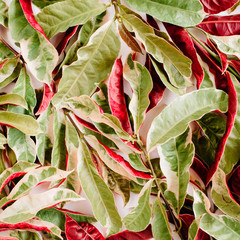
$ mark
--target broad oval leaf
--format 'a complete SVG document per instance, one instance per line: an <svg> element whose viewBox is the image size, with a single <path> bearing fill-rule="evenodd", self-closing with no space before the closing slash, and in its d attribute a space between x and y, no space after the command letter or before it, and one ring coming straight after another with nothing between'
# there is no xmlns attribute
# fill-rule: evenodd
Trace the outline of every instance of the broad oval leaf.
<svg viewBox="0 0 240 240"><path fill-rule="evenodd" d="M120 49L120 41L116 35L115 24L111 22L106 23L95 32L91 37L89 41L88 45L78 50L78 60L69 66L64 68L63 72L63 76L60 82L58 91L53 98L52 101L55 106L59 107L63 101L70 97L79 96L84 94L88 95L92 93L96 87L95 84L105 80L110 72L115 60L116 59Z"/></svg>
<svg viewBox="0 0 240 240"><path fill-rule="evenodd" d="M66 189L55 188L44 192L36 194L23 196L23 197L19 199L10 206L5 209L0 215L0 221L13 224L23 222L32 218L37 214L37 212L44 208L46 208L57 204L64 201L77 201L82 200L82 197L70 190Z"/></svg>
<svg viewBox="0 0 240 240"><path fill-rule="evenodd" d="M167 142L159 146L158 150L160 158L160 163L161 169L167 181L167 188L164 193L165 196L168 201L173 209L177 218L182 207L184 203L187 191L187 187L189 182L190 177L189 170L190 166L192 163L194 155L194 146L191 140L191 133L189 127L184 133L178 136L171 139Z"/></svg>
<svg viewBox="0 0 240 240"><path fill-rule="evenodd" d="M77 222L66 214L66 221L65 226L66 236L68 240L91 240L89 239L96 240L105 240L105 239L95 226L91 225L90 223L82 222L78 224Z"/></svg>
<svg viewBox="0 0 240 240"><path fill-rule="evenodd" d="M158 144L162 144L171 138L177 136L186 130L187 124L191 121L196 120L200 118L205 114L209 112L217 109L223 112L226 112L228 107L228 95L224 92L220 90L210 89L201 89L179 97L169 104L153 121L147 136L147 149L150 150ZM172 118L168 118L171 114Z"/></svg>
<svg viewBox="0 0 240 240"><path fill-rule="evenodd" d="M56 33L66 31L69 27L84 24L87 20L100 14L105 11L106 7L105 5L101 3L97 0L90 0L92 1L84 0L70 0L66 1L62 1L45 7L37 16L38 23L43 27L43 29L47 36L49 38L53 37ZM64 9L64 12L61 11Z"/></svg>
<svg viewBox="0 0 240 240"><path fill-rule="evenodd" d="M131 5L137 10L141 12L144 12L157 18L161 21L171 23L175 25L179 25L183 27L193 26L199 23L203 20L204 14L202 6L198 0L189 0L187 4L186 4L185 0L172 1L170 0L147 0L143 1L133 0L124 0ZM181 19L181 21L178 20Z"/></svg>
<svg viewBox="0 0 240 240"><path fill-rule="evenodd" d="M83 140L80 140L78 152L78 167L77 167L81 184L84 191L92 205L94 215L101 225L108 227L107 234L110 235L116 233L121 229L122 225L121 219L116 209L112 192L109 189L99 175L97 170L92 160L89 150Z"/></svg>
<svg viewBox="0 0 240 240"><path fill-rule="evenodd" d="M224 172L223 172L219 167L213 176L212 181L212 188L211 192L212 198L216 206L223 212L229 216L233 217L239 221L240 219L240 207L238 203L234 200L229 191L226 181L226 176Z"/></svg>
<svg viewBox="0 0 240 240"><path fill-rule="evenodd" d="M151 191L152 185L153 180L150 180L143 188L140 193L139 196L137 206L127 215L123 218L123 222L125 226L128 230L137 232L140 231L144 230L148 225L150 221L151 217L151 209L149 203L149 199Z"/></svg>
<svg viewBox="0 0 240 240"><path fill-rule="evenodd" d="M32 135L30 136L36 135L40 132L40 128L38 123L33 117L26 115L16 113L8 112L2 112L4 111L0 112L0 125L5 125L16 128L22 132L28 135ZM26 122L28 123L26 126Z"/></svg>

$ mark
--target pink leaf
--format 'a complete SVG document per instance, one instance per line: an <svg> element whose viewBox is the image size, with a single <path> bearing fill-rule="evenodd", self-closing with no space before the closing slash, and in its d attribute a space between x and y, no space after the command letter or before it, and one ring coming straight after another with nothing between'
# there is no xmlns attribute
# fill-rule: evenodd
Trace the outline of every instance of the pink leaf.
<svg viewBox="0 0 240 240"><path fill-rule="evenodd" d="M55 93L55 83L53 80L51 83L51 88L46 84L44 84L44 88L42 100L39 108L36 114L37 115L41 114L42 113L47 109L49 105L51 100L53 97Z"/></svg>
<svg viewBox="0 0 240 240"><path fill-rule="evenodd" d="M109 78L109 83L108 94L110 107L112 112L113 116L116 116L119 120L122 126L123 130L125 130L129 135L133 134L128 114L124 95L123 78L123 67L121 59L120 58L116 60Z"/></svg>
<svg viewBox="0 0 240 240"><path fill-rule="evenodd" d="M48 39L45 34L41 26L42 25L39 25L34 16L32 8L31 0L20 0L20 3L22 7L22 9L27 20L32 27L37 31L44 35L44 36L48 41Z"/></svg>
<svg viewBox="0 0 240 240"><path fill-rule="evenodd" d="M76 120L80 123L85 127L91 130L100 134L101 134L97 128L91 123L84 120L75 115Z"/></svg>
<svg viewBox="0 0 240 240"><path fill-rule="evenodd" d="M201 83L204 77L204 73L202 68L198 60L196 50L194 47L193 41L185 29L180 27L165 23L164 25L169 34L173 41L183 53L185 55L192 60L192 71L195 76L197 80L197 88L199 89Z"/></svg>
<svg viewBox="0 0 240 240"><path fill-rule="evenodd" d="M59 56L61 55L65 48L72 36L76 33L78 26L74 26L76 27L71 27L66 31L64 36L60 43L58 45L56 49L57 49Z"/></svg>
<svg viewBox="0 0 240 240"><path fill-rule="evenodd" d="M20 240L18 238L6 236L2 236L1 235L0 240Z"/></svg>
<svg viewBox="0 0 240 240"><path fill-rule="evenodd" d="M105 239L102 235L97 229L97 228L92 225L91 224L86 222L82 222L78 224L77 222L66 214L66 223L65 221L66 236L68 240L105 240Z"/></svg>
<svg viewBox="0 0 240 240"><path fill-rule="evenodd" d="M106 240L148 240L153 238L150 224L146 229L140 232L133 232L126 230L122 232L118 233L107 238Z"/></svg>
<svg viewBox="0 0 240 240"><path fill-rule="evenodd" d="M234 120L237 112L237 94L233 84L231 78L230 74L227 72L226 74L228 86L229 103L228 104L227 124L226 131L224 135L220 141L218 149L215 156L215 161L212 165L208 173L207 180L207 184L208 184L216 170L218 166L220 160L223 154L225 146L227 139L231 132L232 128L234 124Z"/></svg>
<svg viewBox="0 0 240 240"><path fill-rule="evenodd" d="M213 35L222 36L240 35L240 14L237 15L221 16L210 16L202 21L203 22L196 26L198 27L209 33Z"/></svg>
<svg viewBox="0 0 240 240"><path fill-rule="evenodd" d="M137 169L132 168L130 164L121 156L116 153L106 146L104 145L99 141L98 141L100 145L102 145L105 149L111 158L112 158L116 161L128 172L132 175L141 178L148 179L152 179L152 177L150 175L140 171L135 170Z"/></svg>
<svg viewBox="0 0 240 240"><path fill-rule="evenodd" d="M216 14L226 10L230 8L236 3L239 1L237 0L200 0L204 8L204 11L207 13L212 14Z"/></svg>
<svg viewBox="0 0 240 240"><path fill-rule="evenodd" d="M149 98L150 102L149 106L147 110L147 112L156 106L161 100L163 96L163 94L166 88L164 84L162 82L159 76L156 72L153 66L149 57L149 55L147 55L146 59L146 63L145 65L146 67L149 71L151 75L153 82L153 86L152 90L149 95Z"/></svg>

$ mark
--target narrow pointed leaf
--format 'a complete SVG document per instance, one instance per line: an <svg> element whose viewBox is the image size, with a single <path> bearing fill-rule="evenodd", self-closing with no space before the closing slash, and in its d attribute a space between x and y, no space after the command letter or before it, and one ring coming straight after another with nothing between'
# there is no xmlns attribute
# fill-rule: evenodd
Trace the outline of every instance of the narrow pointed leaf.
<svg viewBox="0 0 240 240"><path fill-rule="evenodd" d="M171 23L175 25L179 25L185 27L189 26L193 26L201 22L204 16L202 6L199 1L195 0L190 0L187 5L186 5L184 0L176 1L172 1L166 0L168 1L160 0L155 1L153 0L147 0L143 2L140 2L136 0L126 0L126 2L133 6L135 9L141 12L144 12L157 18L161 21ZM179 18L181 18L181 22L180 23Z"/></svg>
<svg viewBox="0 0 240 240"><path fill-rule="evenodd" d="M169 202L175 213L177 217L184 203L187 191L187 187L189 182L190 177L189 170L190 166L192 163L194 155L194 146L191 140L191 133L189 127L183 134L171 139L167 142L159 146L158 150L160 158L160 163L161 169L167 181L167 188L164 193L165 197Z"/></svg>
<svg viewBox="0 0 240 240"><path fill-rule="evenodd" d="M220 90L210 89L200 89L202 90L194 91L183 96L179 97L168 105L153 121L147 136L147 146L148 150L154 147L158 144L162 144L171 138L177 136L185 131L187 127L188 122L201 118L205 114L209 112L217 109L223 112L226 112L228 105L228 98L227 94ZM171 114L174 113L173 118L169 119L169 114Z"/></svg>
<svg viewBox="0 0 240 240"><path fill-rule="evenodd" d="M24 108L27 108L27 104L25 100L22 96L18 95L19 94L11 93L13 94L9 94L1 95L0 98L0 105L10 104L11 105L16 105L20 106Z"/></svg>
<svg viewBox="0 0 240 240"><path fill-rule="evenodd" d="M221 211L227 215L236 219L239 221L240 219L240 207L238 203L232 197L227 185L226 180L226 176L224 172L219 168L218 168L214 175L212 179L212 188L211 195L213 200L215 204Z"/></svg>
<svg viewBox="0 0 240 240"><path fill-rule="evenodd" d="M151 91L153 86L151 76L146 67L145 67L138 62L134 61L131 60L131 54L128 58L127 63L124 67L124 77L130 84L133 93L129 107L130 110L132 114L134 122L134 130L135 134L138 134L140 128L144 120L146 111L150 103L149 99L149 95Z"/></svg>
<svg viewBox="0 0 240 240"><path fill-rule="evenodd" d="M0 22L3 26L7 27L8 25L8 7L6 3L2 0L0 2Z"/></svg>
<svg viewBox="0 0 240 240"><path fill-rule="evenodd" d="M120 58L116 60L109 78L109 87L108 89L109 103L113 116L117 117L121 123L123 129L131 135L133 134L128 114L124 95L123 76L123 67L121 59Z"/></svg>
<svg viewBox="0 0 240 240"><path fill-rule="evenodd" d="M214 1L208 0L200 0L204 8L204 11L209 14L216 14L226 10L230 8L236 3L239 1L237 0L228 1L224 0L218 0Z"/></svg>
<svg viewBox="0 0 240 240"><path fill-rule="evenodd" d="M14 58L15 54L1 41L0 42L0 61L4 60L4 59L6 60L8 58Z"/></svg>
<svg viewBox="0 0 240 240"><path fill-rule="evenodd" d="M0 112L0 125L5 125L10 126L14 128L16 128L22 132L28 135L32 135L30 136L37 135L40 131L39 125L38 123L35 119L30 116L9 112ZM28 125L26 127L26 123L27 121ZM17 118L17 122L16 120Z"/></svg>
<svg viewBox="0 0 240 240"><path fill-rule="evenodd" d="M0 176L0 192L1 192L3 188L8 182L17 177L21 176L25 174L29 171L39 166L36 164L31 163L23 161L20 161L15 164L14 165L14 166L3 171Z"/></svg>
<svg viewBox="0 0 240 240"><path fill-rule="evenodd" d="M149 199L151 191L152 184L152 180L150 180L143 188L140 193L137 205L136 206L130 213L123 218L123 222L125 226L128 230L137 232L140 231L144 230L148 225L150 221L151 215L151 209L149 203Z"/></svg>
<svg viewBox="0 0 240 240"><path fill-rule="evenodd" d="M105 5L96 0L93 0L90 2L86 0L79 1L77 0L70 0L66 1L62 1L49 6L46 6L37 16L38 23L43 27L43 29L47 36L49 38L53 37L56 33L66 31L70 27L83 24L91 18L96 16L105 11L106 7ZM64 9L64 13L63 15L62 9Z"/></svg>
<svg viewBox="0 0 240 240"><path fill-rule="evenodd" d="M68 240L78 240L76 239L88 240L92 239L93 240L105 240L105 239L102 235L97 229L97 228L89 223L87 223L83 222L78 224L75 220L66 215L66 221L65 226L66 232L66 236Z"/></svg>
<svg viewBox="0 0 240 240"><path fill-rule="evenodd" d="M172 238L171 230L169 224L166 212L160 200L161 199L156 198L154 201L152 208L153 217L152 228L153 236L155 240L171 240Z"/></svg>
<svg viewBox="0 0 240 240"><path fill-rule="evenodd" d="M96 87L95 83L98 83L106 79L108 75L117 56L120 49L120 42L116 34L115 28L115 24L110 21L98 29L91 37L90 41L86 47L82 48L78 51L78 60L69 66L65 68L63 72L63 76L60 82L59 87L58 93L53 97L52 101L55 106L61 105L61 102L71 97L78 96L85 94L90 95Z"/></svg>
<svg viewBox="0 0 240 240"><path fill-rule="evenodd" d="M150 172L150 171L146 166L143 161L140 154L136 153L130 153L128 156L128 160L131 166L137 170L140 171L146 172Z"/></svg>
<svg viewBox="0 0 240 240"><path fill-rule="evenodd" d="M78 156L78 169L80 181L83 189L88 198L91 203L95 217L99 221L101 225L107 227L107 234L111 235L112 234L119 232L122 226L121 219L115 207L113 195L99 175L95 166L92 160L91 155L86 145L81 140L79 145Z"/></svg>

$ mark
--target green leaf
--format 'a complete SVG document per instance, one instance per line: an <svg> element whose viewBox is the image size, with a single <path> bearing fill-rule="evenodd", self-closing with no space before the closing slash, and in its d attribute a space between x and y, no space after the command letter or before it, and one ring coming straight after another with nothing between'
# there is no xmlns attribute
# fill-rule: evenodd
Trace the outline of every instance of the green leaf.
<svg viewBox="0 0 240 240"><path fill-rule="evenodd" d="M7 125L16 128L25 134L33 136L38 134L40 132L40 128L38 123L35 119L30 116L25 115L16 113L8 112L2 112L4 111L0 112L0 124ZM28 123L26 126L26 122Z"/></svg>
<svg viewBox="0 0 240 240"><path fill-rule="evenodd" d="M49 207L64 201L77 201L82 200L81 196L70 190L57 188L54 188L44 192L36 194L28 195L22 197L16 201L10 206L5 209L0 215L0 221L13 224L25 221L30 219L34 217L41 209Z"/></svg>
<svg viewBox="0 0 240 240"><path fill-rule="evenodd" d="M125 226L128 230L138 232L144 230L148 225L150 221L151 217L151 209L149 203L149 199L151 191L152 185L152 180L150 180L143 188L140 193L139 196L137 206L127 215L123 218L123 222Z"/></svg>
<svg viewBox="0 0 240 240"><path fill-rule="evenodd" d="M65 122L66 126L65 141L67 152L67 161L66 166L68 171L72 171L72 172L67 178L64 184L65 184L67 188L71 189L78 193L80 193L81 189L81 186L80 181L78 176L77 167L78 161L77 157L77 153L79 145L78 133L73 125L70 121L66 119Z"/></svg>
<svg viewBox="0 0 240 240"><path fill-rule="evenodd" d="M13 0L10 5L9 16L9 22L11 35L14 40L20 42L21 52L23 57L29 68L31 72L38 80L50 85L52 78L52 73L57 63L58 59L58 55L57 51L51 43L40 33L35 30L28 22L25 17L20 4L18 0Z"/></svg>
<svg viewBox="0 0 240 240"><path fill-rule="evenodd" d="M189 168L192 163L194 155L194 146L191 140L191 133L188 127L187 130L182 134L169 140L169 141L159 146L158 150L161 161L160 162L161 169L166 178L167 182L167 188L164 193L165 196L168 201L173 209L177 218L183 205L185 200L188 185L190 177Z"/></svg>
<svg viewBox="0 0 240 240"><path fill-rule="evenodd" d="M64 1L66 0L32 0L32 3L38 7L41 8L43 8L47 6L58 2Z"/></svg>
<svg viewBox="0 0 240 240"><path fill-rule="evenodd" d="M234 218L240 221L240 207L239 205L233 198L230 194L229 189L226 182L226 176L224 172L219 168L218 168L214 175L212 179L212 188L211 192L212 198L215 204L221 211L229 216Z"/></svg>
<svg viewBox="0 0 240 240"><path fill-rule="evenodd" d="M0 2L0 22L3 26L7 27L8 25L8 7L6 3L2 0Z"/></svg>
<svg viewBox="0 0 240 240"><path fill-rule="evenodd" d="M65 136L65 126L64 117L62 113L62 112L55 111L54 113L53 134L54 139L53 140L53 147L52 152L51 165L58 168L62 169L66 169L66 155Z"/></svg>
<svg viewBox="0 0 240 240"><path fill-rule="evenodd" d="M27 103L23 97L17 94L13 93L12 94L8 94L2 95L0 97L0 105L10 104L13 105L18 105L22 107L27 108Z"/></svg>
<svg viewBox="0 0 240 240"><path fill-rule="evenodd" d="M187 5L185 0L172 1L170 0L147 0L143 1L133 0L124 0L132 6L137 10L151 15L157 18L161 21L170 23L184 27L195 26L203 20L204 16L203 8L201 4L198 0L188 0Z"/></svg>
<svg viewBox="0 0 240 240"><path fill-rule="evenodd" d="M26 239L33 240L41 240L40 236L35 232L27 231L21 231L13 230L15 231L10 231L10 236L12 237L16 237L16 239L21 240L28 240Z"/></svg>
<svg viewBox="0 0 240 240"><path fill-rule="evenodd" d="M198 232L199 228L199 219L194 219L192 223L189 228L188 235L188 240L194 240Z"/></svg>
<svg viewBox="0 0 240 240"><path fill-rule="evenodd" d="M44 163L46 159L47 152L51 151L52 145L51 141L49 137L49 128L50 120L51 116L53 116L51 109L51 106L49 106L47 110L42 113L37 120L38 124L39 123L41 131L36 137L36 143L37 155L39 159L40 163L44 165Z"/></svg>
<svg viewBox="0 0 240 240"><path fill-rule="evenodd" d="M145 165L143 162L142 158L141 160L141 155L137 153L131 153L129 154L128 155L128 161L132 167L139 171L148 172L150 171Z"/></svg>
<svg viewBox="0 0 240 240"><path fill-rule="evenodd" d="M78 96L85 94L88 95L92 93L96 87L95 83L99 83L107 78L118 55L120 48L120 40L119 40L115 29L116 27L114 23L110 21L98 29L91 37L88 44L84 48L79 49L78 54L78 60L69 66L64 68L63 72L63 76L60 82L59 87L58 93L53 97L52 101L55 106L59 107L63 101L71 97Z"/></svg>
<svg viewBox="0 0 240 240"><path fill-rule="evenodd" d="M149 99L149 95L152 89L153 85L151 76L146 67L145 67L139 63L131 60L132 55L129 55L127 62L124 67L124 77L130 84L133 93L129 107L130 110L132 114L134 122L134 130L135 134L138 134L140 128L144 120L146 111L150 103Z"/></svg>
<svg viewBox="0 0 240 240"><path fill-rule="evenodd" d="M1 61L8 58L14 58L15 55L14 54L1 40L0 42L0 61Z"/></svg>
<svg viewBox="0 0 240 240"><path fill-rule="evenodd" d="M175 87L180 88L185 88L192 85L194 85L185 78L191 76L191 60L184 55L176 48L165 39L154 34L154 30L150 26L146 25L143 21L135 16L130 14L128 16L127 14L122 16L124 23L128 26L129 30L133 31L138 39L144 44L146 51L154 57L158 61L164 64L164 68L168 75L170 81Z"/></svg>
<svg viewBox="0 0 240 240"><path fill-rule="evenodd" d="M220 90L210 89L200 89L200 90L189 93L179 97L170 103L153 121L147 136L147 145L148 151L154 147L159 144L163 144L164 143L171 138L179 135L185 131L189 122L201 118L205 114L209 112L217 109L222 112L226 112L228 107L228 95L224 92ZM168 117L171 116L171 118Z"/></svg>
<svg viewBox="0 0 240 240"><path fill-rule="evenodd" d="M240 85L236 77L231 74L231 78L235 89L237 94L237 112L234 120L234 124L231 132L226 142L224 152L220 161L219 166L225 173L226 174L230 173L233 168L233 167L240 159L240 154L239 150L240 144L240 97Z"/></svg>
<svg viewBox="0 0 240 240"><path fill-rule="evenodd" d="M44 31L48 38L52 37L57 33L66 31L69 27L83 24L91 18L96 16L100 14L106 10L106 6L97 0L91 0L91 3L87 0L69 0L63 1L45 7L37 16L37 21L42 27ZM64 8L64 12L62 11Z"/></svg>
<svg viewBox="0 0 240 240"><path fill-rule="evenodd" d="M194 210L195 219L196 219L209 212L210 212L210 202L206 195L202 192L199 190L195 190L194 193L193 198L194 196L193 212Z"/></svg>
<svg viewBox="0 0 240 240"><path fill-rule="evenodd" d="M54 167L42 167L40 168L31 170L26 174L24 176L15 186L7 197L1 199L0 202L0 206L4 205L8 202L18 199L23 196L27 194L35 187L40 183L50 181L52 182L66 178L70 173L70 172L63 171Z"/></svg>
<svg viewBox="0 0 240 240"><path fill-rule="evenodd" d="M123 130L120 122L117 117L107 113L101 113L98 106L96 104L91 98L85 95L82 95L82 96L69 99L65 104L66 105L65 107L76 110L83 118L90 118L93 122L98 123L103 123L114 129L118 136L123 139L127 140L131 140L131 136Z"/></svg>
<svg viewBox="0 0 240 240"><path fill-rule="evenodd" d="M73 62L77 60L77 52L79 48L84 46L87 45L92 34L99 28L104 16L105 16L106 12L103 12L102 14L94 18L87 21L81 28L79 33L78 38L69 49L66 54L66 56L61 64L60 68L65 65L69 65Z"/></svg>
<svg viewBox="0 0 240 240"><path fill-rule="evenodd" d="M212 82L208 73L205 68L203 68L204 72L204 78L200 86L200 89L207 88L212 88L213 86L213 82Z"/></svg>
<svg viewBox="0 0 240 240"><path fill-rule="evenodd" d="M0 134L0 149L3 150L5 149L4 144L7 144L8 142L6 137L1 133Z"/></svg>
<svg viewBox="0 0 240 240"><path fill-rule="evenodd" d="M99 221L101 225L107 227L107 235L111 235L115 233L119 232L122 226L121 219L116 209L112 192L109 189L99 175L97 170L92 160L90 152L85 143L81 139L80 141L78 153L78 169L80 181L83 189L88 198L91 203L95 217Z"/></svg>
<svg viewBox="0 0 240 240"><path fill-rule="evenodd" d="M122 198L124 202L124 206L125 205L129 202L130 198L130 184L128 180L121 175L113 171L105 165L102 168L102 172L103 178L110 190L120 195Z"/></svg>
<svg viewBox="0 0 240 240"><path fill-rule="evenodd" d="M159 198L156 198L154 201L152 208L153 218L152 224L152 228L153 236L155 240L171 240L172 238L171 230L169 224L167 215L165 210Z"/></svg>

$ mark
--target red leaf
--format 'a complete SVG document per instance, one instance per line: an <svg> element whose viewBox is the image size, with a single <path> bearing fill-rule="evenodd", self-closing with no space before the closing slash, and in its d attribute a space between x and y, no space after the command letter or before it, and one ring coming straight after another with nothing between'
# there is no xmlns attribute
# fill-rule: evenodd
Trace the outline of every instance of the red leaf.
<svg viewBox="0 0 240 240"><path fill-rule="evenodd" d="M191 170L192 169L196 172L203 182L205 185L207 181L207 179L208 170L204 165L199 159L195 157L191 166Z"/></svg>
<svg viewBox="0 0 240 240"><path fill-rule="evenodd" d="M192 60L192 71L195 76L197 80L197 88L199 89L201 83L204 77L204 73L202 68L198 60L196 50L194 47L193 41L185 29L180 27L165 23L164 24L164 25L169 34L173 41L183 53L185 55Z"/></svg>
<svg viewBox="0 0 240 240"><path fill-rule="evenodd" d="M198 27L209 33L213 35L222 36L240 35L240 14L237 15L221 16L210 16L207 18L206 18L198 25L196 26Z"/></svg>
<svg viewBox="0 0 240 240"><path fill-rule="evenodd" d="M145 66L149 71L149 72L151 75L153 83L153 87L151 93L150 91L149 98L150 102L149 106L147 110L147 112L156 106L161 100L163 96L163 94L166 88L164 84L162 82L158 74L157 74L151 61L149 56L148 54L146 58L146 62Z"/></svg>
<svg viewBox="0 0 240 240"><path fill-rule="evenodd" d="M228 181L228 185L231 191L231 192L240 197L240 166L238 166L233 172L229 180Z"/></svg>
<svg viewBox="0 0 240 240"><path fill-rule="evenodd" d="M199 229L196 236L194 240L210 240L211 239L209 235L205 232L199 228Z"/></svg>
<svg viewBox="0 0 240 240"><path fill-rule="evenodd" d="M234 67L236 69L234 70L238 70L237 71L240 75L240 62L236 60L231 60L230 65Z"/></svg>
<svg viewBox="0 0 240 240"><path fill-rule="evenodd" d="M112 112L113 116L116 116L119 120L122 126L123 130L125 130L129 135L133 134L128 114L124 95L123 78L123 67L121 59L120 58L116 60L109 78L109 83L108 94L110 107Z"/></svg>
<svg viewBox="0 0 240 240"><path fill-rule="evenodd" d="M211 14L216 14L226 10L230 8L236 3L239 1L237 0L200 0L203 5L204 9L205 12Z"/></svg>
<svg viewBox="0 0 240 240"><path fill-rule="evenodd" d="M152 233L151 226L149 225L146 229L140 232L133 232L126 230L122 232L118 233L107 238L106 240L148 240L152 238L153 238Z"/></svg>
<svg viewBox="0 0 240 240"><path fill-rule="evenodd" d="M110 156L115 160L128 172L132 175L141 178L148 179L152 179L152 178L149 174L139 171L135 170L137 169L132 168L130 164L121 156L116 153L106 146L104 145L99 141L98 141L105 149Z"/></svg>
<svg viewBox="0 0 240 240"><path fill-rule="evenodd" d="M37 115L41 114L42 113L47 109L55 93L55 83L53 80L51 83L51 88L46 84L44 84L44 88L42 100L39 108L36 114Z"/></svg>
<svg viewBox="0 0 240 240"><path fill-rule="evenodd" d="M0 236L0 240L20 240L18 238L6 236Z"/></svg>
<svg viewBox="0 0 240 240"><path fill-rule="evenodd" d="M105 240L105 239L99 231L92 225L90 223L82 222L78 224L77 222L66 214L66 223L65 221L66 236L68 240Z"/></svg>
<svg viewBox="0 0 240 240"><path fill-rule="evenodd" d="M190 226L195 218L193 215L187 214L182 214L181 213L180 218L182 222L182 225L181 232L183 236L183 237L187 239L188 237L188 231Z"/></svg>
<svg viewBox="0 0 240 240"><path fill-rule="evenodd" d="M39 32L44 35L47 40L48 40L48 39L45 34L41 26L42 25L39 25L34 16L32 8L31 0L20 0L20 3L22 7L22 9L27 20L32 27Z"/></svg>
<svg viewBox="0 0 240 240"><path fill-rule="evenodd" d="M80 123L87 128L100 134L101 134L98 130L93 124L82 119L75 115L74 115L78 122Z"/></svg>
<svg viewBox="0 0 240 240"><path fill-rule="evenodd" d="M154 28L158 30L160 30L158 25L154 18L151 16L147 14L146 17L147 15L147 23Z"/></svg>
<svg viewBox="0 0 240 240"><path fill-rule="evenodd" d="M66 31L64 36L60 43L58 45L56 49L57 49L59 56L61 55L65 48L67 44L73 35L76 33L78 26L74 26L76 27L71 27Z"/></svg>
<svg viewBox="0 0 240 240"><path fill-rule="evenodd" d="M215 161L212 165L208 173L207 180L207 184L208 184L216 170L218 166L220 160L223 154L225 146L227 139L231 132L232 128L234 124L234 120L237 112L237 94L235 90L234 86L232 82L230 74L227 72L226 74L228 86L229 103L228 104L227 124L226 131L224 135L220 141L218 149L215 156Z"/></svg>

